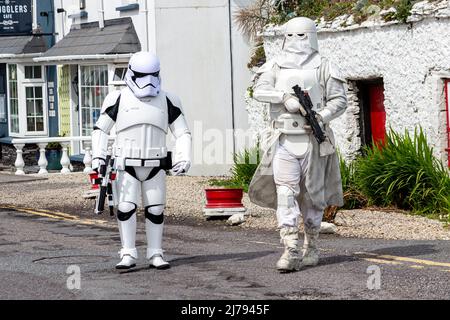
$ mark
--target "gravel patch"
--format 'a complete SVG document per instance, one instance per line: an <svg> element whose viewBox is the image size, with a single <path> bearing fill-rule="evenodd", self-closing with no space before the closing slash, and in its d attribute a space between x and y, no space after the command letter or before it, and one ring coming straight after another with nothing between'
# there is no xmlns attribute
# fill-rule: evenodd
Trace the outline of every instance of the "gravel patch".
<svg viewBox="0 0 450 320"><path fill-rule="evenodd" d="M84 199L83 195L91 188L87 174L79 173L74 173L69 175L49 174L47 180L43 180L28 182L0 184L0 205L13 205L17 207L52 210L93 218L93 212L94 200ZM336 222L339 235L345 237L416 240L450 240L450 230L438 221L394 211L366 210L350 210L337 213ZM211 187L209 183L210 177L175 177L169 176L167 180L168 193L166 215L176 221L194 221L198 224L218 223L226 225L225 221L206 221L202 211L206 201L204 191L205 187ZM276 230L277 226L275 212L269 209L263 209L251 203L245 193L243 202L247 210L247 220L238 227L248 229L257 229ZM97 218L105 218L106 214Z"/></svg>

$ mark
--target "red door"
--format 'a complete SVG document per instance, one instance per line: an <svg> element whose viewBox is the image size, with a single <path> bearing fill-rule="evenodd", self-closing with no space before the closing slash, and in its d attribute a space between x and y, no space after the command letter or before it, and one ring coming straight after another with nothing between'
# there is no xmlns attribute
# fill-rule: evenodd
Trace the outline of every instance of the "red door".
<svg viewBox="0 0 450 320"><path fill-rule="evenodd" d="M384 106L384 88L383 84L378 84L374 85L369 85L369 92L370 112L371 126L372 138L376 145L380 144L384 145L386 136L386 114Z"/></svg>
<svg viewBox="0 0 450 320"><path fill-rule="evenodd" d="M450 169L450 109L450 80L448 79L449 80L445 80L445 94L446 102L447 122L447 131L448 147L446 150L448 154L448 165Z"/></svg>

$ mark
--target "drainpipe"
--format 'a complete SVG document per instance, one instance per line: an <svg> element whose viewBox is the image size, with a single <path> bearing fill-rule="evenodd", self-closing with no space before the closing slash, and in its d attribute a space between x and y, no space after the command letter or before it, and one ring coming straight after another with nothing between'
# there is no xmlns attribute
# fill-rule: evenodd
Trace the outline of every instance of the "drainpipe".
<svg viewBox="0 0 450 320"><path fill-rule="evenodd" d="M33 15L32 28L34 32L36 30L38 26L37 19L37 0L33 0L32 5L32 13Z"/></svg>
<svg viewBox="0 0 450 320"><path fill-rule="evenodd" d="M148 4L148 0L144 0L144 7L145 17L146 35L146 51L150 51L150 47L149 32L149 23L148 21L149 17Z"/></svg>
<svg viewBox="0 0 450 320"><path fill-rule="evenodd" d="M100 30L103 30L104 28L104 0L101 0L100 3L101 7L99 11L99 26Z"/></svg>
<svg viewBox="0 0 450 320"><path fill-rule="evenodd" d="M62 37L61 39L65 37L65 29L66 13L67 13L65 10L64 11L62 15L61 13L61 25ZM64 5L64 0L61 0L61 4L60 8L62 8L64 9Z"/></svg>
<svg viewBox="0 0 450 320"><path fill-rule="evenodd" d="M233 155L236 151L235 126L235 111L234 90L234 66L233 55L232 26L232 0L228 0L228 5L229 13L228 11L229 33L229 42L230 58L230 62L231 70L230 68L231 80L231 99L232 119L233 141Z"/></svg>
<svg viewBox="0 0 450 320"><path fill-rule="evenodd" d="M102 31L105 26L105 4L104 0L100 0L100 10L98 10L98 26Z"/></svg>

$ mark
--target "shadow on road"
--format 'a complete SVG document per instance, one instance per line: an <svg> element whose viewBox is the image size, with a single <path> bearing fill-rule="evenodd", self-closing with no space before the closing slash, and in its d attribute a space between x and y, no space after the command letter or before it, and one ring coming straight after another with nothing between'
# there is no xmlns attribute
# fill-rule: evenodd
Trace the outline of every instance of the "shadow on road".
<svg viewBox="0 0 450 320"><path fill-rule="evenodd" d="M233 253L228 254L206 255L201 255L184 257L176 258L169 260L171 267L175 267L184 265L193 264L212 262L227 260L244 261L251 260L259 258L275 253L275 251L261 251L257 252L253 252ZM149 269L147 265L144 267L140 267L134 268L130 270L124 271L119 272L121 273L131 273Z"/></svg>
<svg viewBox="0 0 450 320"><path fill-rule="evenodd" d="M378 249L368 252L373 253L380 255L386 255L401 256L405 257L414 256L428 255L433 254L439 252L435 248L435 246L431 244L420 244L416 245L402 246L391 247Z"/></svg>
<svg viewBox="0 0 450 320"><path fill-rule="evenodd" d="M228 254L206 255L201 255L193 256L178 258L171 260L171 266L177 266L189 264L201 263L218 261L227 260L231 260L242 261L251 260L259 258L275 253L275 251L261 251L257 252L253 252L233 253Z"/></svg>

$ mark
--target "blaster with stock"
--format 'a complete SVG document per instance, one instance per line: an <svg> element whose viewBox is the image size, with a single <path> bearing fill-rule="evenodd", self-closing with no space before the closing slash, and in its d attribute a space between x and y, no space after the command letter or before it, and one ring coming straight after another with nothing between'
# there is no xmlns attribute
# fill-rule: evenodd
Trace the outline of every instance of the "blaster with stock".
<svg viewBox="0 0 450 320"><path fill-rule="evenodd" d="M319 144L320 144L326 140L325 134L324 133L316 117L316 113L313 109L313 104L308 94L301 89L298 85L293 87L294 92L300 103L303 107L306 114L303 115L306 119L308 123L311 127L314 135Z"/></svg>

